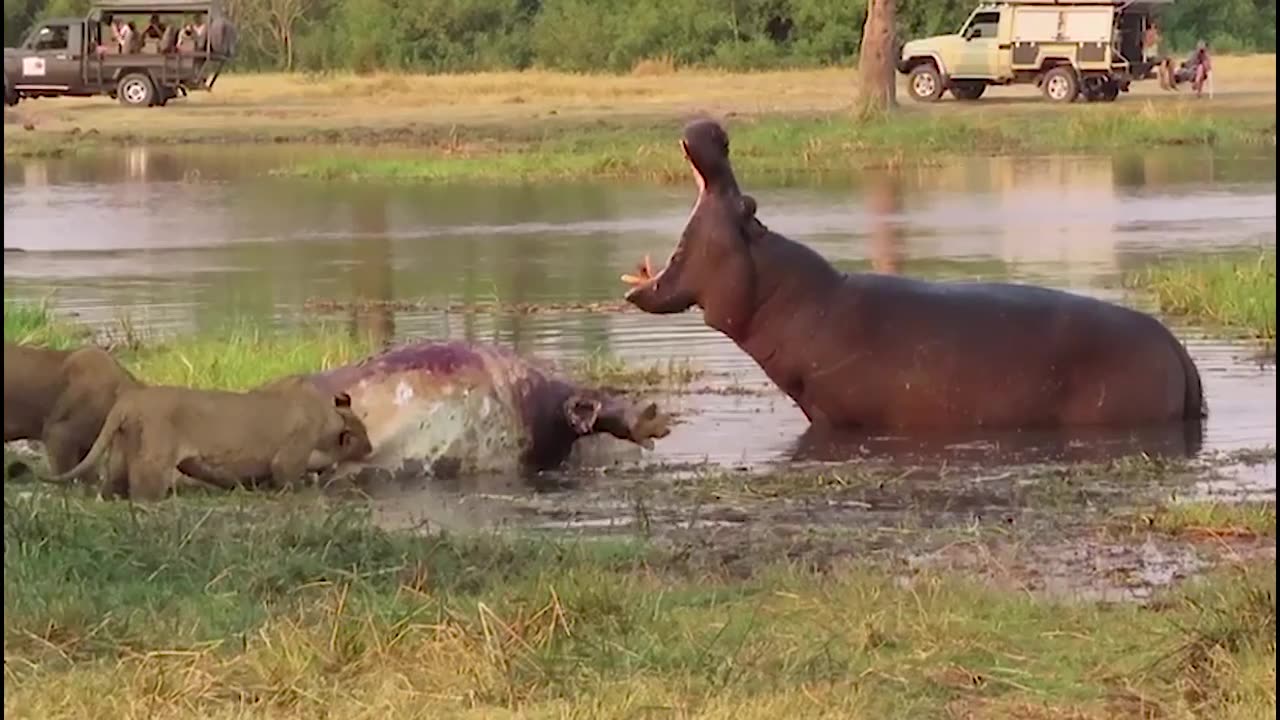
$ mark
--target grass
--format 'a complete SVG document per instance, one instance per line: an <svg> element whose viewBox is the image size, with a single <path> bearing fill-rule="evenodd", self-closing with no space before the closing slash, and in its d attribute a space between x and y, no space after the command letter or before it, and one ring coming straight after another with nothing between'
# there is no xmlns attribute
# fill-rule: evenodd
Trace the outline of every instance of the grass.
<svg viewBox="0 0 1280 720"><path fill-rule="evenodd" d="M536 72L440 76L236 76L223 79L216 94L197 97L149 114L145 126L136 122L137 113L101 100L67 99L20 105L16 111L33 131L6 126L6 156L46 156L87 149L118 147L121 142L252 143L319 143L340 146L379 146L378 153L344 151L280 168L282 174L307 178L422 182L448 180L506 181L560 178L641 178L659 181L687 178L687 170L674 145L680 123L701 112L727 118L733 137L735 158L745 173L773 175L850 172L864 167L926 162L940 154L981 153L1106 152L1177 145L1196 145L1265 152L1275 150L1275 56L1255 56L1221 59L1218 96L1212 101L1159 90L1145 82L1116 104L1057 107L1039 100L1033 88L994 89L983 102L920 105L904 98L901 111L886 119L858 122L848 113L852 95L850 71L841 69L735 74L699 71L647 72L625 77Z"/></svg>
<svg viewBox="0 0 1280 720"><path fill-rule="evenodd" d="M1276 538L1276 507L1274 502L1224 502L1198 501L1172 504L1161 508L1144 519L1150 527L1159 531L1177 535L1208 536L1213 538L1262 536Z"/></svg>
<svg viewBox="0 0 1280 720"><path fill-rule="evenodd" d="M971 117L917 114L856 124L841 116L732 120L730 125L735 163L741 172L754 177L850 173L861 169L925 162L938 157L963 153L994 154L1022 154L1125 150L1173 145L1274 148L1274 114L1219 118L1173 109L1157 109L1149 104L1134 114L1080 114ZM411 182L566 179L586 177L684 182L688 174L687 164L673 146L679 127L676 123L621 128L589 128L568 136L558 134L535 140L480 140L409 157L372 157L344 154L298 162L274 171L278 175L327 180L385 180Z"/></svg>
<svg viewBox="0 0 1280 720"><path fill-rule="evenodd" d="M1224 257L1199 258L1156 265L1130 275L1127 279L1128 286L1144 289L1153 295L1161 312L1186 318L1190 320L1259 341L1274 350L1276 334L1276 254L1274 248Z"/></svg>
<svg viewBox="0 0 1280 720"><path fill-rule="evenodd" d="M287 374L315 372L350 363L376 351L369 343L352 337L350 333L325 323L314 323L281 332L250 321L233 322L202 334L173 338L149 337L125 321L104 334L103 343L114 347L122 363L146 383L244 391ZM633 364L608 353L596 352L564 368L566 375L582 383L624 390L676 389L687 386L705 373L687 360L675 359L647 364ZM91 331L55 315L48 305L6 300L4 307L5 341L63 348L83 345L93 340Z"/></svg>
<svg viewBox="0 0 1280 720"><path fill-rule="evenodd" d="M6 342L40 345L60 349L71 347L81 344L86 340L87 331L57 317L47 301L35 303L4 299L4 338Z"/></svg>
<svg viewBox="0 0 1280 720"><path fill-rule="evenodd" d="M953 575L922 573L899 579L884 569L854 563L820 575L762 557L757 573L745 579L691 573L680 557L634 541L393 534L376 528L362 511L302 497L279 499L243 496L233 504L186 496L143 510L50 493L21 493L5 490L5 717L171 717L624 717L656 712L665 717L937 717L964 708L981 717L1100 717L1146 710L1168 717L1253 717L1274 704L1275 577L1274 564L1246 565L1170 593L1152 608L1053 601L993 590Z"/></svg>
<svg viewBox="0 0 1280 720"><path fill-rule="evenodd" d="M592 385L640 390L670 389L685 386L704 376L705 372L686 359L675 358L647 364L634 364L608 353L595 352L568 366L568 374L581 381Z"/></svg>

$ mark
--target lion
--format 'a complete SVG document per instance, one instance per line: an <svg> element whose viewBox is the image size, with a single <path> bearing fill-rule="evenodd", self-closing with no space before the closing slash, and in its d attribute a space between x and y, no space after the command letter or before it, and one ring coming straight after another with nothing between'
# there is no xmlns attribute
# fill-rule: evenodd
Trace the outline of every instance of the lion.
<svg viewBox="0 0 1280 720"><path fill-rule="evenodd" d="M299 376L292 376L258 389L242 392L204 390L167 386L145 386L121 393L87 455L76 467L51 479L60 483L83 474L106 454L107 477L102 486L103 497L152 500L161 499L186 476L227 490L266 478L277 487L290 487L309 470L321 470L334 464L367 456L372 450L366 428L351 409L348 394L326 394Z"/></svg>
<svg viewBox="0 0 1280 720"><path fill-rule="evenodd" d="M63 473L75 466L88 453L119 393L144 385L109 352L94 345L70 350L61 350L7 343L4 348L4 441L23 440L38 440L43 444L51 473Z"/></svg>

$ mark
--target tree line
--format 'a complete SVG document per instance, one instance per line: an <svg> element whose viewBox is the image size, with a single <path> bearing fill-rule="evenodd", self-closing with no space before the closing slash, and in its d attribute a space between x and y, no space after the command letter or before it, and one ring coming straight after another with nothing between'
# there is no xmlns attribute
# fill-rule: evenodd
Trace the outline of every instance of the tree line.
<svg viewBox="0 0 1280 720"><path fill-rule="evenodd" d="M626 72L645 61L738 70L851 64L856 59L866 12L866 0L417 0L221 0L240 31L236 69L311 71L333 70L454 72L539 68L588 72ZM1275 51L1276 0L1178 0L1160 12L1166 48L1186 49L1202 38L1217 52ZM897 0L895 28L899 40L956 31L977 0ZM90 0L4 0L5 46L16 45L34 22L53 16L76 16L86 12Z"/></svg>

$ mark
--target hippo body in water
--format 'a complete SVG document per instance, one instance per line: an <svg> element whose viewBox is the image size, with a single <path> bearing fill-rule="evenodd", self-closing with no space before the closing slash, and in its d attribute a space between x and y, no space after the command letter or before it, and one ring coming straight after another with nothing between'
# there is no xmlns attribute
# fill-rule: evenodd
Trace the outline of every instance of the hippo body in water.
<svg viewBox="0 0 1280 720"><path fill-rule="evenodd" d="M632 286L625 298L646 313L668 314L700 306L707 324L735 341L803 411L814 426L897 430L1106 426L1197 421L1206 414L1198 371L1182 344L1157 319L1131 309L1066 292L1025 285L1000 283L937 283L880 274L843 274L810 248L769 230L756 217L756 200L740 191L730 164L728 137L716 122L701 119L686 126L681 144L700 188L697 202L667 266L654 276L646 259L637 276L622 276Z"/></svg>
<svg viewBox="0 0 1280 720"><path fill-rule="evenodd" d="M553 468L565 461L578 438L603 432L648 448L668 433L669 418L652 404L638 408L625 399L601 391L582 388L551 374L513 353L499 347L469 343L424 341L396 347L351 365L311 375L317 385L350 394L352 408L366 425L374 452L363 461L338 468L340 474L356 473L367 467L388 471L394 476L431 474L438 475L535 471Z"/></svg>

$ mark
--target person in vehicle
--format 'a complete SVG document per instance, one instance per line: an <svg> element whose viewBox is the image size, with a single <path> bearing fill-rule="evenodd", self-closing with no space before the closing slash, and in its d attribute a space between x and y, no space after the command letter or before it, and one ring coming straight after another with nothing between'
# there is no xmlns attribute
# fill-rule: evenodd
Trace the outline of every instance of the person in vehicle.
<svg viewBox="0 0 1280 720"><path fill-rule="evenodd" d="M118 29L118 40L121 53L130 54L139 52L141 47L141 38L133 22L129 21L121 24Z"/></svg>
<svg viewBox="0 0 1280 720"><path fill-rule="evenodd" d="M1154 21L1147 28L1143 35L1143 57L1147 62L1156 63L1159 59L1159 46L1161 38L1158 26Z"/></svg>
<svg viewBox="0 0 1280 720"><path fill-rule="evenodd" d="M203 16L199 16L193 21L188 21L184 26L181 33L180 42L180 49L187 52L205 49L203 46L205 31L205 24Z"/></svg>
<svg viewBox="0 0 1280 720"><path fill-rule="evenodd" d="M206 16L202 14L197 17L194 29L194 35L196 42L196 49L202 51L207 49L207 27Z"/></svg>
<svg viewBox="0 0 1280 720"><path fill-rule="evenodd" d="M158 15L154 14L150 16L148 25L143 32L143 38L159 40L163 37L166 27Z"/></svg>
<svg viewBox="0 0 1280 720"><path fill-rule="evenodd" d="M193 52L195 49L194 24L189 20L183 24L179 33L177 46L178 52Z"/></svg>

